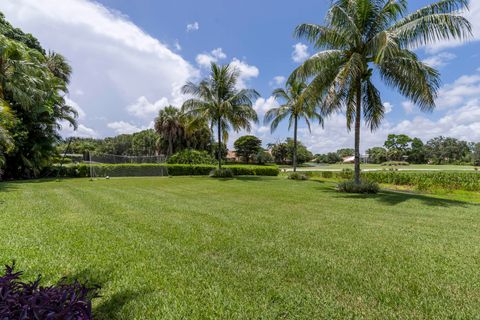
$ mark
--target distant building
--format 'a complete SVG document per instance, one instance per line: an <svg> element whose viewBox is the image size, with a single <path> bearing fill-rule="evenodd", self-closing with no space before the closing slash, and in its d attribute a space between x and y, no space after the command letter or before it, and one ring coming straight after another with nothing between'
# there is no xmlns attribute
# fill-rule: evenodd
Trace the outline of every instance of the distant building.
<svg viewBox="0 0 480 320"><path fill-rule="evenodd" d="M240 157L237 155L235 151L229 150L227 153L226 160L230 162L238 162L240 161Z"/></svg>
<svg viewBox="0 0 480 320"><path fill-rule="evenodd" d="M356 162L355 161L355 157L353 156L343 157L343 163L347 164ZM360 155L361 162L366 163L368 162L368 155Z"/></svg>

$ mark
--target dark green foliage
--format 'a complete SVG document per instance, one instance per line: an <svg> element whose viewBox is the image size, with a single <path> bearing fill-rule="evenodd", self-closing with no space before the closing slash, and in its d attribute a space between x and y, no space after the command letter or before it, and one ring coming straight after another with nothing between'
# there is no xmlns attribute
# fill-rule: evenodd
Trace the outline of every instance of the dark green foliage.
<svg viewBox="0 0 480 320"><path fill-rule="evenodd" d="M369 149L365 152L369 155L368 156L369 163L378 164L384 163L388 160L388 156L387 151L385 148L381 147L374 147Z"/></svg>
<svg viewBox="0 0 480 320"><path fill-rule="evenodd" d="M323 178L328 179L329 179L333 178L334 174L333 172L329 171L323 171L321 174Z"/></svg>
<svg viewBox="0 0 480 320"><path fill-rule="evenodd" d="M344 181L338 184L336 189L340 192L350 193L367 194L375 194L379 192L380 188L378 184L376 182L370 181L361 180L360 184L359 184L352 180L347 180L349 181Z"/></svg>
<svg viewBox="0 0 480 320"><path fill-rule="evenodd" d="M440 136L435 138L428 141L425 146L428 158L433 164L458 164L464 162L466 157L471 153L469 144L465 141L461 141L457 139L453 138Z"/></svg>
<svg viewBox="0 0 480 320"><path fill-rule="evenodd" d="M274 161L272 155L268 152L262 149L255 155L255 159L254 159L257 164L262 165L269 163L271 163Z"/></svg>
<svg viewBox="0 0 480 320"><path fill-rule="evenodd" d="M142 176L164 176L168 175L173 176L198 175L209 175L210 171L216 167L214 165L200 164L191 165L185 164L98 164L92 166L95 176L99 177ZM235 175L277 176L280 172L277 166L236 165L228 165L224 167L233 171ZM44 174L54 177L58 175L60 177L90 177L90 166L86 164L64 166L61 168L57 166L52 167L44 172Z"/></svg>
<svg viewBox="0 0 480 320"><path fill-rule="evenodd" d="M31 49L34 49L43 54L46 53L40 43L35 37L30 34L25 34L22 30L18 28L14 28L5 18L4 14L0 12L0 33L6 36L6 37L24 44L26 46Z"/></svg>
<svg viewBox="0 0 480 320"><path fill-rule="evenodd" d="M211 154L206 151L199 151L197 150L187 149L174 154L166 161L170 164L215 164L215 159L211 155Z"/></svg>
<svg viewBox="0 0 480 320"><path fill-rule="evenodd" d="M233 178L234 176L233 170L232 170L228 168L216 168L212 170L211 170L209 174L210 177L215 178Z"/></svg>
<svg viewBox="0 0 480 320"><path fill-rule="evenodd" d="M384 146L387 150L388 158L393 161L401 161L407 156L407 152L410 148L410 144L413 140L405 134L395 135L397 134L389 134L387 139L384 144Z"/></svg>
<svg viewBox="0 0 480 320"><path fill-rule="evenodd" d="M293 172L288 174L288 179L293 180L301 180L299 181L309 180L309 176L306 174L298 172Z"/></svg>
<svg viewBox="0 0 480 320"><path fill-rule="evenodd" d="M408 162L404 161L390 161L382 163L382 166L409 166L410 164Z"/></svg>
<svg viewBox="0 0 480 320"><path fill-rule="evenodd" d="M322 163L333 164L341 162L342 160L338 153L334 152L329 152L331 153L324 154L320 154L316 155L316 157L315 161L318 163Z"/></svg>
<svg viewBox="0 0 480 320"><path fill-rule="evenodd" d="M473 164L475 166L480 166L480 143L476 143L473 148L473 156L472 154Z"/></svg>
<svg viewBox="0 0 480 320"><path fill-rule="evenodd" d="M345 149L340 149L336 151L336 152L340 158L344 158L346 157L353 156L354 154L354 149L348 148L343 148Z"/></svg>
<svg viewBox="0 0 480 320"><path fill-rule="evenodd" d="M340 173L340 177L343 179L352 179L354 175L354 171L352 169L348 168L344 168Z"/></svg>
<svg viewBox="0 0 480 320"><path fill-rule="evenodd" d="M409 151L408 152L408 162L416 164L423 164L427 163L427 154L424 143L423 143L421 139L417 138L414 138L411 143L411 146Z"/></svg>
<svg viewBox="0 0 480 320"><path fill-rule="evenodd" d="M239 138L234 142L234 147L237 154L239 156L247 163L261 150L262 141L258 138L254 136L250 135L246 135Z"/></svg>

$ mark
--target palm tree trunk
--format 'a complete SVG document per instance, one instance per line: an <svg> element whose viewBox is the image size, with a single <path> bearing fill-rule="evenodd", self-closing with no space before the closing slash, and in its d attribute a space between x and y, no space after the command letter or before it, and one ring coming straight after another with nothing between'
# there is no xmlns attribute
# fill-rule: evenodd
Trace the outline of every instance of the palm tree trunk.
<svg viewBox="0 0 480 320"><path fill-rule="evenodd" d="M355 183L360 185L360 140L361 118L361 82L359 81L357 89L356 105L355 120L355 150L354 171L355 169L354 175Z"/></svg>
<svg viewBox="0 0 480 320"><path fill-rule="evenodd" d="M296 172L297 170L297 134L298 118L299 117L295 116L294 121L294 142L293 159L292 158L293 166L293 171Z"/></svg>
<svg viewBox="0 0 480 320"><path fill-rule="evenodd" d="M222 166L221 151L222 153L221 146L221 120L219 117L217 125L218 129L218 144L217 149L218 163L218 167L221 171Z"/></svg>
<svg viewBox="0 0 480 320"><path fill-rule="evenodd" d="M173 144L172 139L170 136L168 140L169 142L169 144L167 154L169 156L171 156L173 152Z"/></svg>

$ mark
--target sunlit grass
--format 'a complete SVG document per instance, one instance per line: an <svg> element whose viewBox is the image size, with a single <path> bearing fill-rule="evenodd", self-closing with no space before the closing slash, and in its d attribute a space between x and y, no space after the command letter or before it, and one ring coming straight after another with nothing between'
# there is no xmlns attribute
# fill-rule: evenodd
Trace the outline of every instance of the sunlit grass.
<svg viewBox="0 0 480 320"><path fill-rule="evenodd" d="M345 195L334 192L332 184L319 181L292 181L285 178L244 178L221 180L202 177L176 177L172 178L131 178L90 181L83 179L42 182L16 182L0 184L0 264L15 259L19 268L27 272L26 276L32 279L40 272L50 284L64 275L102 284L102 297L94 302L97 319L305 319L358 318L378 319L447 318L470 319L480 315L480 231L480 206L465 202L419 195L388 192L373 196Z"/></svg>

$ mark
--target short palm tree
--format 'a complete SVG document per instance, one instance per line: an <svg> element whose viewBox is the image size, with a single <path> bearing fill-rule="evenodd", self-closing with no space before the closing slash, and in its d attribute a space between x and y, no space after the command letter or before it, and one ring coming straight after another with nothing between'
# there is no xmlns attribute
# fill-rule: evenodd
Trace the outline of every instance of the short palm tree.
<svg viewBox="0 0 480 320"><path fill-rule="evenodd" d="M275 89L273 92L273 96L278 100L284 102L279 107L268 110L264 118L265 124L271 123L271 131L274 132L282 121L288 118L290 130L293 125L294 135L293 140L294 144L293 157L292 156L293 171L296 172L297 168L297 143L298 121L304 119L310 131L311 129L310 120L318 120L323 126L323 118L317 111L317 106L316 101L308 97L305 90L307 88L307 84L305 82L294 79L288 82L285 89L281 88Z"/></svg>
<svg viewBox="0 0 480 320"><path fill-rule="evenodd" d="M253 106L253 102L259 95L255 90L249 89L237 89L239 75L239 71L229 65L220 66L212 62L210 76L197 84L189 82L182 88L183 94L194 96L183 103L183 109L186 114L195 118L205 120L211 122L217 128L218 148L218 165L220 170L222 163L222 137L225 142L228 138L228 132L230 128L237 132L242 129L250 131L252 121L257 122L258 118Z"/></svg>
<svg viewBox="0 0 480 320"><path fill-rule="evenodd" d="M401 94L415 103L424 111L433 110L440 82L439 73L418 59L411 49L441 40L463 39L471 35L471 24L461 15L460 10L467 9L468 0L442 0L407 15L407 0L336 0L328 11L325 25L301 24L295 29L296 36L305 38L313 44L319 51L308 59L294 71L293 76L303 78L314 78L306 90L318 99L322 99L325 111L332 112L342 109L346 111L347 125L349 131L354 124L355 130L355 181L360 184L360 129L362 116L371 130L378 128L384 116L385 111L379 91L374 84L374 73L389 86L398 90Z"/></svg>
<svg viewBox="0 0 480 320"><path fill-rule="evenodd" d="M182 138L184 134L183 123L183 115L181 111L177 108L173 106L168 106L161 110L158 116L155 120L154 126L156 131L163 139L167 141L168 145L166 153L167 153L167 157L171 156L174 152L174 144L177 140Z"/></svg>

